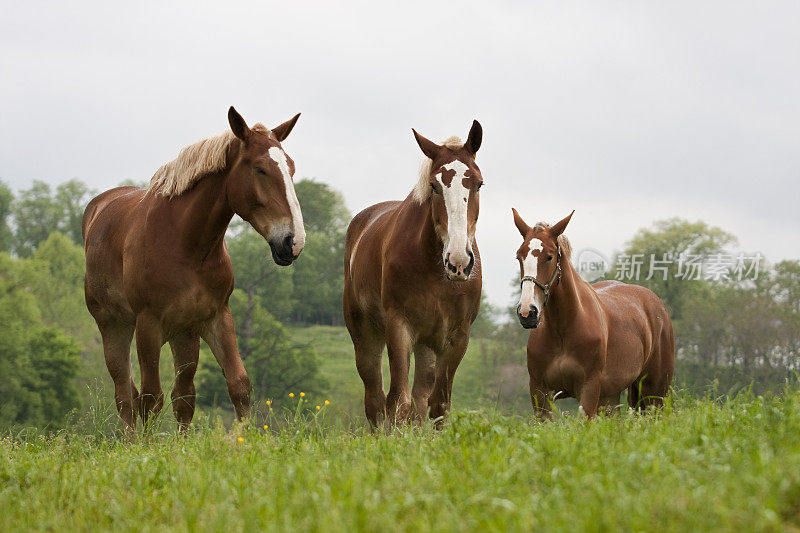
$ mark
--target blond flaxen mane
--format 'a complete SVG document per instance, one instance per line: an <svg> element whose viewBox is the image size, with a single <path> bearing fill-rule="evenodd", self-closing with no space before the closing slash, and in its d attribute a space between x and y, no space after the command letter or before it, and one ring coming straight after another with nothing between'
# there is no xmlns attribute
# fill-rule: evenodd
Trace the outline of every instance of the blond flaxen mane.
<svg viewBox="0 0 800 533"><path fill-rule="evenodd" d="M178 156L173 160L161 166L153 176L147 190L154 193L171 198L182 194L193 187L200 179L209 174L224 169L227 164L227 152L230 145L237 137L229 130L218 135L203 139L182 149ZM254 125L250 130L269 132L268 128L259 123Z"/></svg>
<svg viewBox="0 0 800 533"><path fill-rule="evenodd" d="M572 250L572 246L570 242L566 236L562 233L557 239L562 256L562 259L568 261L571 259ZM534 231L544 231L550 228L552 225L545 222L537 222L534 227Z"/></svg>
<svg viewBox="0 0 800 533"><path fill-rule="evenodd" d="M429 182L432 169L432 160L424 155L420 168L418 181L413 190L413 197L419 204L428 199L431 193L431 187ZM461 149L464 145L463 141L457 136L450 136L441 143L445 147L454 151Z"/></svg>

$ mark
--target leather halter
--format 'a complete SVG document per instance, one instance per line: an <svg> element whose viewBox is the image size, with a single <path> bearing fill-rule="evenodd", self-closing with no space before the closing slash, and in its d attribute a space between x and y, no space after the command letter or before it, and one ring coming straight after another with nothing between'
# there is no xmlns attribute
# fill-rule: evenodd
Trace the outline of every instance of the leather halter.
<svg viewBox="0 0 800 533"><path fill-rule="evenodd" d="M542 311L549 299L551 290L554 284L560 281L561 270L560 263L561 256L560 247L556 242L557 252L557 258L556 267L549 281L545 285L533 277L531 276L522 276L520 284L520 291L525 281L530 281L543 290L545 295L545 299L542 305Z"/></svg>

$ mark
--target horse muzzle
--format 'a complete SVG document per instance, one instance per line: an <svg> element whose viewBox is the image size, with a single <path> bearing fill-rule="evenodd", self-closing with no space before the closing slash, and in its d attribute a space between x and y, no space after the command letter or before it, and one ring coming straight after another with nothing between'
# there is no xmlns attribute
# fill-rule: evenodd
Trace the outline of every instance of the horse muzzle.
<svg viewBox="0 0 800 533"><path fill-rule="evenodd" d="M467 249L465 260L463 261L459 261L451 262L451 254L448 252L444 259L445 272L447 277L450 281L465 281L469 279L475 260L473 252Z"/></svg>
<svg viewBox="0 0 800 533"><path fill-rule="evenodd" d="M537 328L540 322L540 316L538 310L535 306L531 304L528 311L525 316L521 311L521 306L517 306L517 312L520 323L524 329L528 329Z"/></svg>
<svg viewBox="0 0 800 533"><path fill-rule="evenodd" d="M287 266L292 264L300 254L294 255L293 251L294 239L294 234L288 234L282 239L278 241L269 240L268 243L275 263L281 266Z"/></svg>

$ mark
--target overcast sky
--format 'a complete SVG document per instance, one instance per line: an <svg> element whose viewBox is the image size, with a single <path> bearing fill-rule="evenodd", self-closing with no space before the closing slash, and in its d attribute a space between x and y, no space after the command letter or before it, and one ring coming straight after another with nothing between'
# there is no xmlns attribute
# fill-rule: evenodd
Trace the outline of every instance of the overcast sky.
<svg viewBox="0 0 800 533"><path fill-rule="evenodd" d="M284 147L297 163L297 177L313 177L342 191L353 214L378 201L404 198L415 182L421 155L410 128L434 140L467 133L473 118L482 122L485 137L477 160L484 177L477 237L484 265L484 289L495 304L509 303L519 241L511 216L512 205L529 221L555 221L576 210L567 232L576 249L591 247L610 254L652 221L677 216L718 225L740 237L736 250L763 252L772 261L800 256L800 3L794 2L397 2L301 2L190 2L4 3L0 28L0 178L18 191L37 179L56 184L75 177L102 191L125 179L146 180L185 145L227 128L227 107L234 104L248 121L275 126L298 112L304 113Z"/></svg>

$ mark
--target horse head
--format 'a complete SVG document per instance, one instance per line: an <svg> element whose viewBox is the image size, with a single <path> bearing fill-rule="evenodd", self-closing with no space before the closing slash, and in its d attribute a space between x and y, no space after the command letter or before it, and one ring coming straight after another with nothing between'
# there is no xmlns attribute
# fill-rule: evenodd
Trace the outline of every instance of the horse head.
<svg viewBox="0 0 800 533"><path fill-rule="evenodd" d="M283 266L291 264L303 250L306 236L300 206L296 196L292 177L295 171L295 164L280 145L287 138L299 117L299 113L286 122L270 130L258 123L252 129L232 106L227 114L232 133L241 141L241 148L230 166L227 189L228 201L232 209L268 241L275 262Z"/></svg>
<svg viewBox="0 0 800 533"><path fill-rule="evenodd" d="M517 258L520 264L521 280L520 284L521 294L517 310L518 317L522 326L527 329L535 328L539 325L544 307L549 299L550 292L560 275L562 256L558 241L559 236L563 233L574 212L552 226L537 224L534 228L529 227L516 210L512 208L514 220L516 226L523 238L523 242L517 252Z"/></svg>
<svg viewBox="0 0 800 533"><path fill-rule="evenodd" d="M427 139L412 129L417 142L425 156L430 160L430 172L420 178L427 179L427 186L417 194L430 200L431 215L436 233L443 244L442 258L447 278L452 281L463 281L468 280L475 261L473 250L474 238L479 209L479 190L483 182L481 173L475 162L475 156L481 144L483 130L478 122L474 120L466 142L462 145L456 138L452 138L440 145Z"/></svg>

